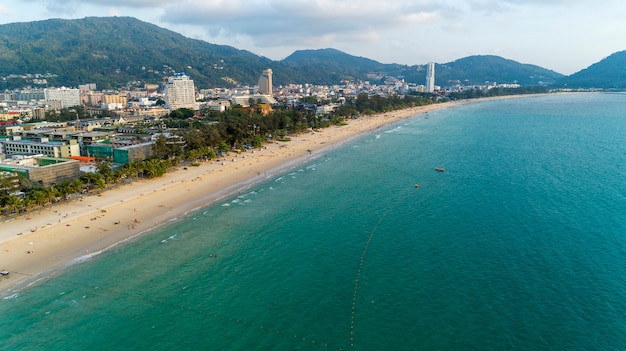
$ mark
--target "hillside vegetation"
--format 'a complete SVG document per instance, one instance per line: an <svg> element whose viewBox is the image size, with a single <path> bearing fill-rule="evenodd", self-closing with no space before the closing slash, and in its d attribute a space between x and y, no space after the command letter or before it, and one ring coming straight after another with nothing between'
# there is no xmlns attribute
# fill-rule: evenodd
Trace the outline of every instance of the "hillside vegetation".
<svg viewBox="0 0 626 351"><path fill-rule="evenodd" d="M626 89L626 51L621 51L613 54L594 64L589 67L569 76L565 77L557 82L555 86L562 88L595 88L616 89L621 90Z"/></svg>
<svg viewBox="0 0 626 351"><path fill-rule="evenodd" d="M343 80L368 80L377 85L389 76L416 84L425 84L425 63L413 65L385 64L366 58L350 55L335 49L299 50L281 61L275 61L231 46L211 44L201 40L191 39L177 33L131 17L90 17L75 20L52 19L41 21L0 25L0 77L50 73L47 79L50 86L75 86L86 83L97 83L100 88L117 88L130 83L161 83L165 77L175 72L184 72L191 76L198 87L228 87L240 84L255 85L263 69L271 68L274 73L273 81L276 86L289 83L338 84ZM540 86L612 88L626 88L626 52L618 52L570 77L532 64L524 64L497 56L485 55L470 56L447 63L436 63L436 85L445 86L454 84L473 85L490 82ZM23 79L13 76L0 80L0 89L17 88L33 84L31 77Z"/></svg>

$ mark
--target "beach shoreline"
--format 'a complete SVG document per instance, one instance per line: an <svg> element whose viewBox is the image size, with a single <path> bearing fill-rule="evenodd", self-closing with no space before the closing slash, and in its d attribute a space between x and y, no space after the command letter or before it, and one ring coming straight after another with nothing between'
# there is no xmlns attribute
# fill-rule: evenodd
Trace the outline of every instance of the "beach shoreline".
<svg viewBox="0 0 626 351"><path fill-rule="evenodd" d="M260 148L239 154L231 153L217 161L201 162L198 167L190 166L167 173L163 176L147 180L141 180L77 200L53 206L16 219L0 223L0 270L10 271L9 275L0 277L0 297L13 294L43 279L47 279L71 264L88 260L112 247L128 242L164 224L168 223L267 180L276 175L321 156L330 149L335 148L359 136L404 119L436 110L484 100L477 99L434 104L357 118L342 126L334 126L317 131L312 131L291 137L291 141L269 143Z"/></svg>

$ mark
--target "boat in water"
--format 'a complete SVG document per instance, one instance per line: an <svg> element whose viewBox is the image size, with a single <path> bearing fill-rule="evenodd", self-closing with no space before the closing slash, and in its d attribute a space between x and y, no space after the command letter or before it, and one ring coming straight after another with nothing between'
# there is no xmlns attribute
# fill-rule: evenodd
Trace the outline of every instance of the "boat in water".
<svg viewBox="0 0 626 351"><path fill-rule="evenodd" d="M445 169L441 167L438 167L434 169L438 172L445 172Z"/></svg>

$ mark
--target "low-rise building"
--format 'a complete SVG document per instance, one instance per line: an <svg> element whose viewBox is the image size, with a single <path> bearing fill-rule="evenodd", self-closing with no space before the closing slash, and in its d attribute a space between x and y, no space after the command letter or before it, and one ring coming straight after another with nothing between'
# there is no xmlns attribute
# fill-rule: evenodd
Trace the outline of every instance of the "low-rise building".
<svg viewBox="0 0 626 351"><path fill-rule="evenodd" d="M271 95L255 94L247 95L233 96L231 100L232 105L240 105L243 107L249 107L252 100L255 104L259 102L265 104L273 105L277 103L275 99Z"/></svg>
<svg viewBox="0 0 626 351"><path fill-rule="evenodd" d="M68 158L72 156L80 156L80 148L78 142L74 140L55 142L50 142L48 137L43 137L36 139L26 139L22 140L20 136L16 136L11 140L3 140L4 148L3 146L4 152L8 155L28 155L39 154L55 158Z"/></svg>
<svg viewBox="0 0 626 351"><path fill-rule="evenodd" d="M68 159L46 157L41 155L33 155L29 156L17 155L5 160L0 163L0 171L15 173L20 174L34 183L38 183L45 186L57 184L65 180L71 180L79 177L83 174L80 170L80 162L76 160Z"/></svg>

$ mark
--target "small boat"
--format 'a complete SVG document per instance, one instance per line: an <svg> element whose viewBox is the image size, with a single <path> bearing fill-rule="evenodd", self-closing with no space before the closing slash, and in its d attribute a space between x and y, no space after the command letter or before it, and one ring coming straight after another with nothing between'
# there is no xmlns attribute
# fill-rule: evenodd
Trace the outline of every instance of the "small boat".
<svg viewBox="0 0 626 351"><path fill-rule="evenodd" d="M434 169L438 172L445 172L445 169L441 167L438 167Z"/></svg>
<svg viewBox="0 0 626 351"><path fill-rule="evenodd" d="M420 185L416 183L414 186L415 188L419 188L420 186Z"/></svg>

